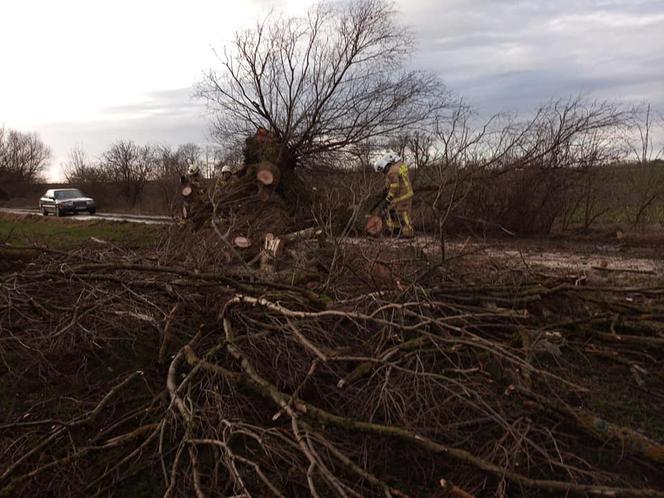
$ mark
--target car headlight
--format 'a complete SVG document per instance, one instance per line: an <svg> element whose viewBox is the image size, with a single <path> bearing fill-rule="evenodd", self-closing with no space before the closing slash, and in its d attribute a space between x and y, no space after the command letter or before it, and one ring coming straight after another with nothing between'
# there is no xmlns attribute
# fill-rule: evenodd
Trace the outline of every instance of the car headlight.
<svg viewBox="0 0 664 498"><path fill-rule="evenodd" d="M73 201L66 201L62 202L62 205L67 206L73 206Z"/></svg>
<svg viewBox="0 0 664 498"><path fill-rule="evenodd" d="M87 205L92 205L94 204L94 200L88 200L86 201Z"/></svg>

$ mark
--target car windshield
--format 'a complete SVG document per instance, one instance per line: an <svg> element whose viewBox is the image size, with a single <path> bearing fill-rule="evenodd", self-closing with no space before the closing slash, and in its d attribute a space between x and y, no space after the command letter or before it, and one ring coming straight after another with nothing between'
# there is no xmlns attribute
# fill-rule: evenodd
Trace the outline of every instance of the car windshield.
<svg viewBox="0 0 664 498"><path fill-rule="evenodd" d="M61 200L64 199L71 199L84 196L80 190L76 189L72 189L68 190L62 190L54 192L55 199Z"/></svg>

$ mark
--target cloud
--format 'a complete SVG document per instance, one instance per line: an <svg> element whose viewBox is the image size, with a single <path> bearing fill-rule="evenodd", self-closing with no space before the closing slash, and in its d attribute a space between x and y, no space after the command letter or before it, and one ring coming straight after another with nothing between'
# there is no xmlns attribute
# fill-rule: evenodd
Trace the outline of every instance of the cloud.
<svg viewBox="0 0 664 498"><path fill-rule="evenodd" d="M71 148L80 147L93 157L98 156L115 141L122 139L131 140L141 144L159 144L175 146L191 142L204 146L209 143L206 109L202 104L192 98L193 87L182 88L150 92L142 102L120 106L109 107L104 110L105 119L86 121L59 122L38 126L37 130L44 141L52 147L53 157L49 173L50 178L54 180L62 178L60 166L66 161Z"/></svg>
<svg viewBox="0 0 664 498"><path fill-rule="evenodd" d="M626 12L621 13L617 13L606 11L601 11L592 13L568 15L563 15L552 20L549 24L550 29L556 31L564 31L571 28L583 30L591 29L595 26L602 28L637 28L660 23L664 20L664 14L634 14Z"/></svg>
<svg viewBox="0 0 664 498"><path fill-rule="evenodd" d="M651 101L656 108L664 109L664 3L652 0L561 0L556 2L492 0L421 0L409 3L404 0L399 4L405 22L414 26L419 49L411 64L436 71L453 91L464 96L479 107L480 112L488 113L508 109L525 112L548 100L577 94L628 102Z"/></svg>
<svg viewBox="0 0 664 498"><path fill-rule="evenodd" d="M193 98L193 88L189 87L175 89L150 92L146 95L145 100L135 103L105 107L102 112L110 117L122 117L137 118L153 116L161 116L200 113L205 109L202 103Z"/></svg>

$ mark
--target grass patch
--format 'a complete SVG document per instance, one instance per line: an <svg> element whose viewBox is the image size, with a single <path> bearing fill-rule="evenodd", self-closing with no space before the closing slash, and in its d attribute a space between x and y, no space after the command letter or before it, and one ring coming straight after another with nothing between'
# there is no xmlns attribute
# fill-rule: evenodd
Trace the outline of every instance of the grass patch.
<svg viewBox="0 0 664 498"><path fill-rule="evenodd" d="M77 221L73 219L45 218L34 215L11 215L1 214L0 219L0 242L8 243L14 245L44 245L54 249L65 250L89 246L99 247L99 243L94 241L92 237L111 243L120 245L125 248L138 249L154 247L158 236L164 227L159 226L120 221Z"/></svg>

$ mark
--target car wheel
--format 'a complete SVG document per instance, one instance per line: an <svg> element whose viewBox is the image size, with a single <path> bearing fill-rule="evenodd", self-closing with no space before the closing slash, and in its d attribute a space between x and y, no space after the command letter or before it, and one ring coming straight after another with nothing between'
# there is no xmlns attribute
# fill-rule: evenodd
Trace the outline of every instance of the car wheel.
<svg viewBox="0 0 664 498"><path fill-rule="evenodd" d="M90 209L92 210L88 210L88 211L90 215L94 215L96 213L96 209Z"/></svg>
<svg viewBox="0 0 664 498"><path fill-rule="evenodd" d="M48 212L46 208L42 206L41 208L42 212L43 217L44 216L48 216Z"/></svg>

